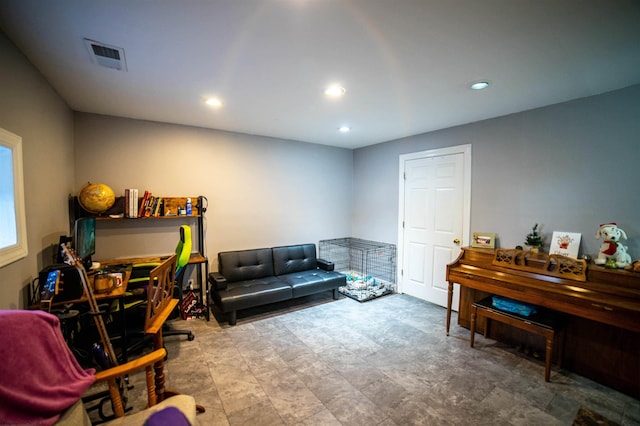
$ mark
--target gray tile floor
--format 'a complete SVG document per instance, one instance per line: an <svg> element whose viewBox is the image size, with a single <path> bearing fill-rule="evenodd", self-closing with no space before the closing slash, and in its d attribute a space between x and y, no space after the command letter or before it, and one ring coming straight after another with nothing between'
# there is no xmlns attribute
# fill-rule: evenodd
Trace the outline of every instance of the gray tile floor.
<svg viewBox="0 0 640 426"><path fill-rule="evenodd" d="M172 336L165 341L170 356L166 366L168 387L194 396L207 410L197 416L202 425L483 425L571 425L580 407L584 406L622 425L640 425L640 401L572 373L553 368L550 384L543 380L544 362L520 354L478 334L475 348L469 348L469 331L454 324L449 338L444 331L445 309L405 295L390 295L363 304L344 297L334 302L328 292L320 296L251 312L251 317L239 314L237 326L231 327L225 322L197 320L173 322L176 328L190 328L196 335L194 342Z"/></svg>

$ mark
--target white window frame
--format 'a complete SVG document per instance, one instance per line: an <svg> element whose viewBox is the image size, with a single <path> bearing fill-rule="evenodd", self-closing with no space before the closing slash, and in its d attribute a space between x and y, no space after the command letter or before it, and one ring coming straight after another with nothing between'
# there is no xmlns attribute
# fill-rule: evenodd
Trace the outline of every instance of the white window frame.
<svg viewBox="0 0 640 426"><path fill-rule="evenodd" d="M10 171L5 170L0 173L0 204L4 204L0 207L0 219L6 222L0 224L0 233L5 225L8 229L15 228L15 242L5 243L4 247L0 247L0 268L27 256L28 252L25 208L24 191L23 170L22 137L0 128L0 147L9 149L11 153L11 164ZM12 186L7 176L12 176ZM2 195L8 195L4 201Z"/></svg>

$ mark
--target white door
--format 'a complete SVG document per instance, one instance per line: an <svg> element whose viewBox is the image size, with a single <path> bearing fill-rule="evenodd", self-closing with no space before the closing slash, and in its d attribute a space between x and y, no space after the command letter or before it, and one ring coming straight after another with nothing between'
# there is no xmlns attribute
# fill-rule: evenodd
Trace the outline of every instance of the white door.
<svg viewBox="0 0 640 426"><path fill-rule="evenodd" d="M442 306L447 306L448 284L446 280L446 265L456 259L460 252L460 246L468 244L470 209L470 177L471 145L429 151L400 156L399 255L399 291ZM457 311L459 302L459 287L455 286L453 309Z"/></svg>

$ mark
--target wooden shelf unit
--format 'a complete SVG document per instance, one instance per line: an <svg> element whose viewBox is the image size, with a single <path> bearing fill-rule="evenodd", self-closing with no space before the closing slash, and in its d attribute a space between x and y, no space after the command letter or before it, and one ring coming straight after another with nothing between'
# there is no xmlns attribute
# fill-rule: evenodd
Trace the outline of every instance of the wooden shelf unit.
<svg viewBox="0 0 640 426"><path fill-rule="evenodd" d="M162 197L171 212L177 212L177 207L184 207L188 197L193 201L192 215L167 215L131 218L123 217L110 217L124 214L125 208L125 196L119 196L111 208L100 215L91 213L83 209L76 196L69 196L69 206L70 232L73 233L75 220L84 217L95 217L99 221L138 223L142 226L146 223L165 220L184 221L196 220L198 242L194 247L197 251L191 254L190 264L195 264L197 277L198 289L193 289L199 293L200 301L206 306L206 320L210 321L208 276L209 272L209 264L205 252L204 229L204 217L207 207L207 201L204 196L186 197ZM138 197L138 208L143 198Z"/></svg>
<svg viewBox="0 0 640 426"><path fill-rule="evenodd" d="M199 217L202 206L201 201L202 196L188 197L161 197L163 201L162 207L158 216L124 217L125 207L125 196L120 196L116 197L113 206L102 214L96 214L84 210L78 201L77 197L71 196L69 200L70 217L74 220L81 217L96 217L96 220L116 220L120 219L124 220L147 219L172 219L190 217ZM192 215L188 216L182 215L177 215L178 207L185 207L188 198L191 198L193 204ZM143 198L138 196L138 205L136 210L138 210ZM166 215L167 210L171 212L171 215ZM122 215L122 217L111 217Z"/></svg>

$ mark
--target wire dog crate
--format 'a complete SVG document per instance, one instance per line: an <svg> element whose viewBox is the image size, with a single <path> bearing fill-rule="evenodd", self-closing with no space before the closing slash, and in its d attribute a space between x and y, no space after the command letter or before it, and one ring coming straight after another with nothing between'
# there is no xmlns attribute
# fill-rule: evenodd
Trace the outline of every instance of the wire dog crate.
<svg viewBox="0 0 640 426"><path fill-rule="evenodd" d="M349 237L336 239L324 240L319 241L319 254L321 258L331 261L335 264L335 270L347 274L347 285L339 288L340 292L349 297L362 302L370 300L396 291L396 246L393 244L371 241Z"/></svg>

